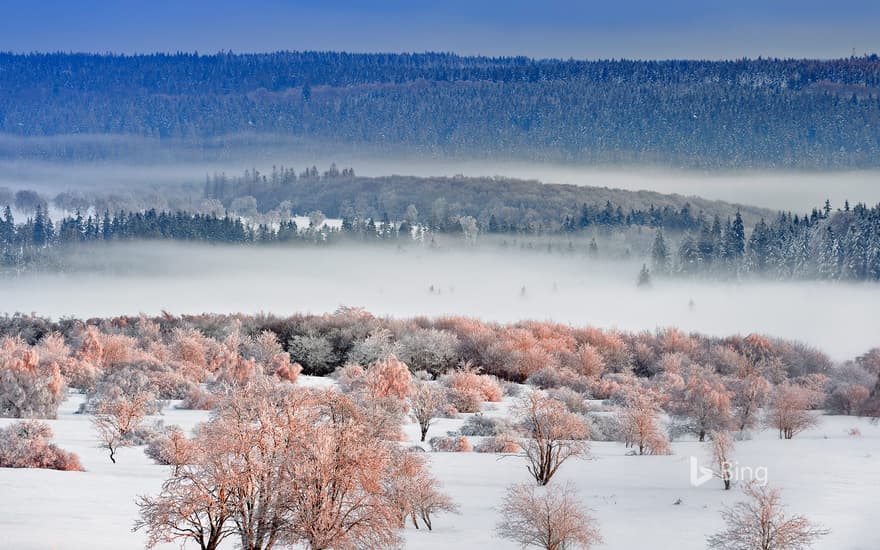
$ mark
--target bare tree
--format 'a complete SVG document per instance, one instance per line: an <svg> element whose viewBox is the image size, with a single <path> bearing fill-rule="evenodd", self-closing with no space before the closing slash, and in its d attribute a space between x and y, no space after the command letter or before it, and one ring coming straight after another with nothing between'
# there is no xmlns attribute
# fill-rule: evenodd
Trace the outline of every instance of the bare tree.
<svg viewBox="0 0 880 550"><path fill-rule="evenodd" d="M529 463L528 470L539 485L546 485L564 462L571 457L585 456L588 451L588 445L585 440L589 433L588 425L582 417L568 411L562 403L546 396L542 391L531 391L514 408L514 412L521 420L521 425L525 438L521 445Z"/></svg>
<svg viewBox="0 0 880 550"><path fill-rule="evenodd" d="M55 418L58 408L64 397L64 382L57 364L40 361L38 350L30 346L20 338L7 338L0 339L0 417L24 418L32 417Z"/></svg>
<svg viewBox="0 0 880 550"><path fill-rule="evenodd" d="M684 428L698 437L699 441L703 442L709 431L726 429L731 422L731 398L733 394L726 389L720 377L710 367L694 366L688 372L684 386L678 391L674 392L674 397L669 404L669 409L673 416L684 421Z"/></svg>
<svg viewBox="0 0 880 550"><path fill-rule="evenodd" d="M234 494L229 485L215 477L216 472L199 465L185 465L175 469L175 474L163 484L161 493L155 498L141 496L137 501L140 511L140 519L136 522L133 530L146 529L148 537L147 547L151 548L161 543L194 541L203 550L216 550L224 539L235 534L236 530L231 518L230 500Z"/></svg>
<svg viewBox="0 0 880 550"><path fill-rule="evenodd" d="M501 506L501 513L504 518L496 527L496 533L500 537L515 541L524 548L531 546L548 550L589 549L602 541L595 520L582 510L574 489L571 485L566 484L561 487L548 488L525 485L514 485L509 488Z"/></svg>
<svg viewBox="0 0 880 550"><path fill-rule="evenodd" d="M445 392L429 382L425 381L416 381L411 384L409 403L411 417L419 424L420 430L420 441L424 442L433 419L437 414L444 402Z"/></svg>
<svg viewBox="0 0 880 550"><path fill-rule="evenodd" d="M389 490L392 500L399 509L402 525L407 515L416 529L420 528L419 519L430 532L433 526L433 516L442 512L457 513L458 507L449 496L440 491L440 484L428 471L425 459L419 454L397 450L395 460L396 468L395 475L390 484Z"/></svg>
<svg viewBox="0 0 880 550"><path fill-rule="evenodd" d="M778 430L780 439L792 439L793 436L814 426L818 423L818 419L810 412L810 408L816 405L821 400L822 395L814 389L788 382L782 382L775 390L771 399L770 406L766 420L768 425Z"/></svg>
<svg viewBox="0 0 880 550"><path fill-rule="evenodd" d="M779 491L752 483L745 487L744 491L749 500L724 509L721 514L726 524L726 529L706 539L708 548L716 550L808 550L817 539L829 533L826 529L819 528L802 516L786 517L779 496Z"/></svg>
<svg viewBox="0 0 880 550"><path fill-rule="evenodd" d="M660 398L655 392L638 386L631 391L625 392L624 403L620 416L624 442L627 448L631 447L637 450L638 455L661 455L670 454L669 441L657 423L657 416L660 411Z"/></svg>
<svg viewBox="0 0 880 550"><path fill-rule="evenodd" d="M116 453L119 447L129 446L134 443L133 439L141 427L149 405L153 400L153 395L145 393L139 393L131 396L125 395L118 395L112 398L102 399L95 404L94 416L92 422L96 429L103 447L108 449L111 462L116 463Z"/></svg>
<svg viewBox="0 0 880 550"><path fill-rule="evenodd" d="M375 436L371 415L356 402L334 390L321 391L302 388L259 375L229 389L229 395L219 403L210 421L198 428L185 464L173 469L170 477L157 499L141 498L141 519L135 527L147 529L152 544L170 540L195 541L204 549L215 548L223 538L234 535L244 550L269 550L280 545L304 544L313 550L373 548L388 548L398 544L396 530L400 523L399 511L386 488L395 475L393 445Z"/></svg>
<svg viewBox="0 0 880 550"><path fill-rule="evenodd" d="M728 431L714 431L709 434L710 441L708 442L711 452L714 476L720 478L723 483L725 491L731 489L732 477L731 467L734 448L734 442Z"/></svg>
<svg viewBox="0 0 880 550"><path fill-rule="evenodd" d="M732 402L736 427L741 431L754 427L760 419L759 411L765 402L770 390L769 382L753 367L747 366L739 370L731 384L734 396Z"/></svg>
<svg viewBox="0 0 880 550"><path fill-rule="evenodd" d="M294 452L282 467L287 486L284 507L290 514L291 531L287 538L291 542L304 541L311 550L377 548L389 548L398 544L396 530L399 521L395 507L388 497L382 481L394 475L393 454L390 445L374 436L368 419L348 397L334 391L325 391L317 395L316 417L305 434L298 434L294 442Z"/></svg>

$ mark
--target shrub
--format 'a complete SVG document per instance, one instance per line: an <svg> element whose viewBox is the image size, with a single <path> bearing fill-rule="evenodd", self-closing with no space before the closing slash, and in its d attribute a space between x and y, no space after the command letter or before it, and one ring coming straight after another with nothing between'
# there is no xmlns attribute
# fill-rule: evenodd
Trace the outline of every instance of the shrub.
<svg viewBox="0 0 880 550"><path fill-rule="evenodd" d="M488 417L481 414L477 414L467 418L460 430L461 434L467 436L480 436L484 437L491 436L496 436L512 432L513 428L511 424L508 420L499 418Z"/></svg>
<svg viewBox="0 0 880 550"><path fill-rule="evenodd" d="M467 438L463 436L438 436L430 439L429 443L433 452L471 452L473 449Z"/></svg>
<svg viewBox="0 0 880 550"><path fill-rule="evenodd" d="M0 341L0 411L0 417L24 418L31 417L54 418L64 395L64 385L58 365L41 363L36 350L19 338L5 338Z"/></svg>
<svg viewBox="0 0 880 550"><path fill-rule="evenodd" d="M522 448L516 440L509 436L501 435L484 439L474 447L474 451L481 453L496 453L513 454L521 452Z"/></svg>
<svg viewBox="0 0 880 550"><path fill-rule="evenodd" d="M144 451L146 455L160 465L170 465L176 468L192 462L195 450L192 443L178 426L170 426L162 431L156 433L150 438Z"/></svg>
<svg viewBox="0 0 880 550"><path fill-rule="evenodd" d="M461 370L450 374L443 379L450 392L449 399L459 412L478 412L483 401L500 402L503 396L503 392L500 385L495 377L478 374L473 367L467 366Z"/></svg>
<svg viewBox="0 0 880 550"><path fill-rule="evenodd" d="M550 397L563 403L569 411L578 414L586 414L591 411L583 394L567 387L563 387L547 391Z"/></svg>
<svg viewBox="0 0 880 550"><path fill-rule="evenodd" d="M84 471L76 454L64 451L48 441L52 436L52 430L46 423L32 420L13 423L8 427L0 429L0 467L15 468L32 468L51 469L65 471Z"/></svg>
<svg viewBox="0 0 880 550"><path fill-rule="evenodd" d="M211 410L215 408L219 400L218 395L205 389L201 386L193 386L178 406L179 409L198 410Z"/></svg>
<svg viewBox="0 0 880 550"><path fill-rule="evenodd" d="M528 378L526 382L541 389L568 388L579 393L588 390L593 382L592 380L580 375L572 369L559 367L545 367L536 371Z"/></svg>
<svg viewBox="0 0 880 550"><path fill-rule="evenodd" d="M622 438L622 432L623 428L620 417L616 414L608 414L592 413L585 416L590 425L590 439L596 441L620 441Z"/></svg>

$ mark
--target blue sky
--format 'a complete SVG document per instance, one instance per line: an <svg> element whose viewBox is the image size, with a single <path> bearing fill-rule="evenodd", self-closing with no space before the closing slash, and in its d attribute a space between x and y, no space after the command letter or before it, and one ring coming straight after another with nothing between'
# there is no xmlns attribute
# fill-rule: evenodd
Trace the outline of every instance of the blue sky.
<svg viewBox="0 0 880 550"><path fill-rule="evenodd" d="M77 51L106 52L196 51L207 53L230 49L237 52L300 49L363 51L452 51L465 54L526 55L535 57L616 58L734 58L746 56L837 57L880 51L880 1L874 0L700 0L631 0L607 1L547 0L532 2L513 0L384 0L376 1L334 0L252 0L248 2L179 0L1 0L0 5L0 51Z"/></svg>

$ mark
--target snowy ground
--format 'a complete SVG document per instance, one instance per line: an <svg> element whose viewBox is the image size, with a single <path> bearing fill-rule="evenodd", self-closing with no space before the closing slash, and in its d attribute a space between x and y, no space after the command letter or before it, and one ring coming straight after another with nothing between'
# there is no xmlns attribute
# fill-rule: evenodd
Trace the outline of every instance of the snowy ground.
<svg viewBox="0 0 880 550"><path fill-rule="evenodd" d="M153 464L140 447L121 449L115 466L98 446L89 418L75 413L82 396L72 396L64 404L57 420L50 421L58 445L79 455L86 472L0 469L0 547L18 550L73 549L134 549L143 547L144 535L130 531L137 512L135 495L157 493L168 469ZM673 442L674 456L628 457L622 444L593 442L591 459L565 463L554 482L571 481L578 487L581 499L597 518L608 549L658 548L703 549L705 537L721 528L719 513L722 504L739 501L739 491L724 492L716 479L696 489L689 484L689 455L705 456L699 442ZM863 419L825 416L819 427L790 441L778 441L775 432L767 431L737 445L736 459L741 466L766 466L770 485L782 490L782 497L791 512L802 513L832 531L815 548L876 550L880 543L873 517L880 491L880 427ZM438 516L433 533L406 528L407 547L420 549L479 548L516 549L514 544L494 537L492 528L499 517L496 508L508 483L528 481L523 458L475 453L430 453L433 471L462 510L460 514ZM204 411L187 411L168 408L160 419L188 430L208 416ZM464 419L442 419L432 426L429 437L457 429ZM486 414L505 414L506 403L492 406ZM413 442L418 438L417 426L409 425L406 433ZM847 434L855 426L863 433L858 438ZM321 384L327 381L304 378L306 384ZM12 419L0 419L0 427L12 423Z"/></svg>

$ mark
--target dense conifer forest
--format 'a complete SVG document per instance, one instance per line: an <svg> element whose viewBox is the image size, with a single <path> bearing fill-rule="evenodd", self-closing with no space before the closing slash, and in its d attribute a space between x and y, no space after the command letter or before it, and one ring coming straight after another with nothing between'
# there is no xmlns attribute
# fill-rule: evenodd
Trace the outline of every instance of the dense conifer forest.
<svg viewBox="0 0 880 550"><path fill-rule="evenodd" d="M355 54L324 52L282 52L270 54L162 55L0 54L0 132L22 137L79 134L122 134L164 139L199 140L242 134L280 135L322 144L344 144L382 152L407 152L440 156L513 158L621 164L637 163L710 168L845 168L878 166L880 147L880 63L876 55L827 61L763 59L727 61L591 61L469 57L440 53L412 54Z"/></svg>

